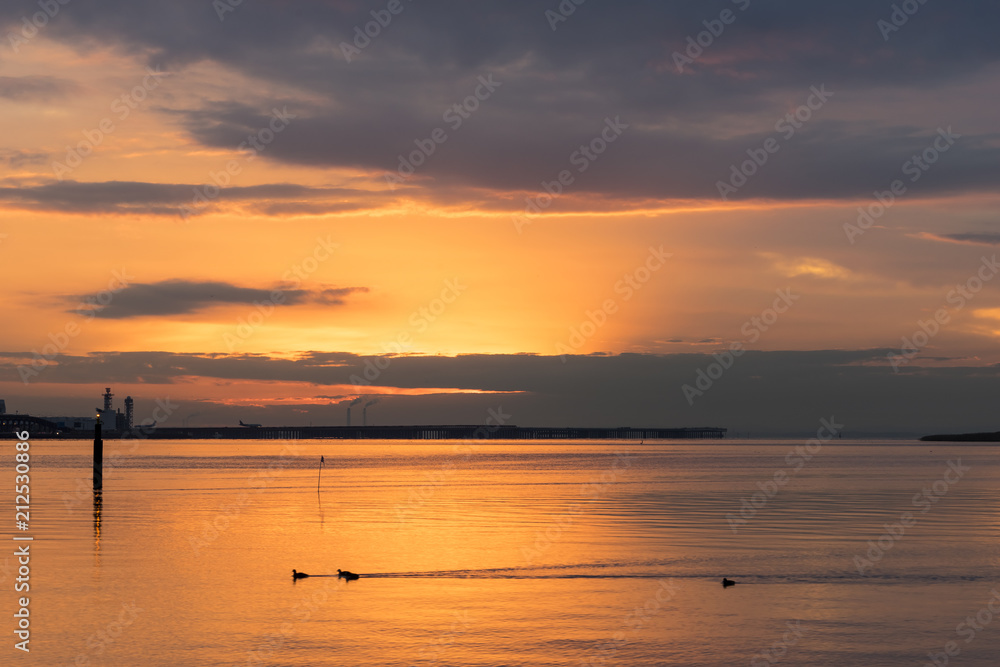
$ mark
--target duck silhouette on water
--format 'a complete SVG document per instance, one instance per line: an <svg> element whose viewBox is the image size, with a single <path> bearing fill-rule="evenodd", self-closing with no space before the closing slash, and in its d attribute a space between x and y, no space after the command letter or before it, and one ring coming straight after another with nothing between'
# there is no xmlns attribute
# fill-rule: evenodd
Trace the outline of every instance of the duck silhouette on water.
<svg viewBox="0 0 1000 667"><path fill-rule="evenodd" d="M733 586L737 583L736 582L724 577L722 581L722 585L724 588L727 587Z"/></svg>
<svg viewBox="0 0 1000 667"><path fill-rule="evenodd" d="M338 568L338 578L342 578L348 581L358 580L360 575L347 571L343 571Z"/></svg>
<svg viewBox="0 0 1000 667"><path fill-rule="evenodd" d="M311 575L305 573L299 572L297 572L294 568L293 571L293 579L298 579L307 578Z"/></svg>

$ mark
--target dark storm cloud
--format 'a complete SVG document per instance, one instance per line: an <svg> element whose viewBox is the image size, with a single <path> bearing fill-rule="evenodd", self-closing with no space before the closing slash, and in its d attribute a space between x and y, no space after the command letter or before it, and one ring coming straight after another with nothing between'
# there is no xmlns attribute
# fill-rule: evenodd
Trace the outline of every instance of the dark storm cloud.
<svg viewBox="0 0 1000 667"><path fill-rule="evenodd" d="M110 302L104 305L97 294L76 295L66 298L74 303L88 304L72 311L101 318L114 319L148 316L165 316L189 313L219 305L267 303L277 305L294 305L311 302L327 305L343 305L350 294L369 291L365 287L325 288L313 291L304 289L259 289L243 287L219 281L206 281L168 280L149 284L133 283L115 292Z"/></svg>
<svg viewBox="0 0 1000 667"><path fill-rule="evenodd" d="M542 113L514 125L507 110L485 107L456 130L453 138L435 148L431 156L411 158L418 140L426 142L434 129L450 127L443 120L388 104L374 108L298 109L298 117L268 149L267 156L278 161L316 166L349 166L399 176L400 157L423 162L411 178L404 178L403 185L415 186L432 177L435 186L454 187L459 197L463 188L537 191L565 168L574 175L573 191L608 197L680 199L720 197L718 181L730 181L733 167L749 160L748 149L760 153L766 140L783 137L774 127L758 133L723 138L682 127L668 131L608 108L607 115L558 119ZM816 119L780 148L747 184L727 196L731 199L770 197L790 199L868 196L900 178L921 195L991 189L1000 176L1000 151L989 138L969 136L952 127L922 128L907 126L846 125L842 122ZM268 114L251 112L242 104L231 109L190 113L185 122L192 135L203 144L221 148L239 145L250 128L266 127ZM958 135L945 151L934 155L934 164L913 182L912 164L942 135ZM615 140L595 161L586 160L585 146L611 127L622 127ZM804 103L811 93L806 87L801 97Z"/></svg>
<svg viewBox="0 0 1000 667"><path fill-rule="evenodd" d="M30 76L18 77L0 76L0 98L18 101L46 101L56 98L63 97L75 92L78 88L74 82L64 79L48 76Z"/></svg>
<svg viewBox="0 0 1000 667"><path fill-rule="evenodd" d="M651 85L649 64L667 63L669 72L677 72L671 55L727 8L737 17L692 68L707 70L737 90L752 91L763 85L785 85L791 78L810 85L816 78L858 78L875 83L925 81L953 76L958 68L983 68L1000 54L993 30L1000 8L974 0L928 3L886 42L876 22L889 17L891 6L855 0L833 3L783 1L586 3L554 31L543 13L559 3L530 0L492 0L460 4L443 0L403 2L404 10L349 64L338 45L354 38L354 28L372 20L370 11L384 9L384 3L314 0L245 2L220 18L212 3L190 0L162 3L151 0L108 0L69 7L45 28L45 36L82 44L102 42L176 64L208 59L230 64L255 75L302 83L323 91L339 91L344 83L369 78L369 86L438 80L451 68L458 76L531 57L538 73L575 70L584 74L583 84L601 83L656 104L671 92ZM38 8L34 0L6 2L1 15L10 29ZM728 54L741 56L728 70L714 64Z"/></svg>
<svg viewBox="0 0 1000 667"><path fill-rule="evenodd" d="M825 85L838 96L829 102L847 122L817 117L733 198L865 197L897 178L901 165L933 140L937 127L912 127L865 105L864 93L899 89L932 97L935 88L986 72L1000 59L1000 41L994 37L1000 6L968 0L927 3L887 40L876 22L889 19L893 5L852 0L837 3L763 2L584 3L553 31L544 13L559 3L524 0L460 3L429 0L411 3L348 63L339 47L384 4L342 1L243 2L220 18L212 3L195 0L168 3L111 0L68 7L45 28L46 36L79 45L107 44L175 69L202 60L216 61L252 77L294 85L302 95L277 101L298 116L266 150L264 158L296 164L389 171L436 127L447 129L449 138L406 185L536 191L568 165L569 154L598 134L605 118L619 117L631 127L573 186L573 191L619 197L684 198L719 196L714 184L773 132L774 120L805 100L811 86ZM964 136L919 185L919 194L984 190L997 181L1000 159L994 137L975 136L961 126L962 108L939 120ZM254 129L265 127L271 104L250 87L240 97L173 111L194 137L208 147L235 148ZM502 84L461 127L453 130L441 120L444 110L473 93L478 76L493 74ZM734 12L735 20L681 74L673 57L725 9ZM21 0L0 9L13 25L36 5ZM980 103L990 103L990 92L983 90Z"/></svg>
<svg viewBox="0 0 1000 667"><path fill-rule="evenodd" d="M690 406L680 388L695 381L697 370L713 362L711 355L691 354L659 355L640 354L568 356L565 364L557 357L529 355L462 355L455 357L396 357L388 361L342 353L309 353L297 359L272 358L264 355L178 354L159 352L95 353L88 356L59 355L38 381L75 384L138 383L163 386L149 389L156 396L171 395L171 384L194 377L215 380L291 381L315 385L349 385L380 361L382 368L373 387L359 384L351 396L378 393L377 386L471 389L488 394L383 397L380 423L481 423L488 408L502 407L516 425L583 426L721 426L756 434L814 434L820 418L835 418L848 434L864 432L924 433L946 431L995 430L995 397L1000 389L1000 367L909 367L897 374L885 364L887 349L853 351L747 352ZM0 381L19 381L17 366L32 358L31 353L0 353ZM306 404L305 423L324 413Z"/></svg>
<svg viewBox="0 0 1000 667"><path fill-rule="evenodd" d="M76 213L104 213L160 215L182 215L187 207L199 210L193 200L196 190L201 191L204 186L136 182L114 181L89 183L66 180L39 185L0 187L0 201L22 209ZM293 213L309 212L314 213L328 213L361 208L362 204L348 201L371 197L370 193L364 191L338 188L315 188L292 184L268 184L254 186L221 188L213 201L252 203L251 209L271 215L280 215L284 213L282 206L289 207L287 211Z"/></svg>

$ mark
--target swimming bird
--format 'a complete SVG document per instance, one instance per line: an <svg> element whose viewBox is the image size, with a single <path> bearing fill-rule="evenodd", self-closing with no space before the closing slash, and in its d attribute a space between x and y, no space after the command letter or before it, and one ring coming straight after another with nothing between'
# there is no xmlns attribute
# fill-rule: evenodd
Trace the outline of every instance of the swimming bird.
<svg viewBox="0 0 1000 667"><path fill-rule="evenodd" d="M338 578L342 578L348 580L348 581L355 580L359 579L359 575L348 571L343 571L338 568Z"/></svg>
<svg viewBox="0 0 1000 667"><path fill-rule="evenodd" d="M722 583L723 587L727 587L732 586L736 584L736 582L728 579L724 577L722 581Z"/></svg>
<svg viewBox="0 0 1000 667"><path fill-rule="evenodd" d="M293 570L293 579L297 579L306 578L310 576L309 574L298 572L294 569Z"/></svg>

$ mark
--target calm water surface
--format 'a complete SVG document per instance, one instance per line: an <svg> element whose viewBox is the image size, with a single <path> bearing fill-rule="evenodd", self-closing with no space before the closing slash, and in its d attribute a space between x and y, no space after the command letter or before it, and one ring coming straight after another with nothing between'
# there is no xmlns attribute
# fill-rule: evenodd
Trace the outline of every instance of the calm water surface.
<svg viewBox="0 0 1000 667"><path fill-rule="evenodd" d="M31 656L13 650L12 621L1 664L74 665L841 665L922 665L952 641L950 665L996 665L1000 650L1000 622L988 608L1000 569L1000 467L996 446L841 441L824 446L808 462L791 453L799 441L531 443L272 441L156 441L133 445L108 440L104 493L98 504L89 490L90 442L34 442L32 448ZM12 556L1 557L5 618L14 612ZM359 582L336 579L337 568L362 573ZM13 457L4 454L2 472L13 483ZM327 575L292 582L291 570ZM740 583L723 590L723 575ZM327 461L318 481L320 455Z"/></svg>

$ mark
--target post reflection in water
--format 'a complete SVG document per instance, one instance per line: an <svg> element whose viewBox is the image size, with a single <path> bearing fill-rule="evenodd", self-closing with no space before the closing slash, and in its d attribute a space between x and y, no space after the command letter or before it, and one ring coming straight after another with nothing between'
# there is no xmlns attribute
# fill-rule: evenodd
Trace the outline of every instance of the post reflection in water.
<svg viewBox="0 0 1000 667"><path fill-rule="evenodd" d="M320 521L321 529L325 521L325 516L322 505L321 488L321 476L325 461L325 457L321 455L317 484L317 491Z"/></svg>
<svg viewBox="0 0 1000 667"><path fill-rule="evenodd" d="M95 564L100 566L100 550L101 532L102 510L102 491L96 489L93 493L93 522L94 542Z"/></svg>
<svg viewBox="0 0 1000 667"><path fill-rule="evenodd" d="M959 638L953 628L988 602L996 582L1000 458L995 447L855 442L829 444L734 533L726 518L780 469L797 443L752 441L748 444L652 443L637 451L626 443L484 442L468 459L450 442L399 443L383 441L338 443L319 494L314 455L330 443L302 442L294 460L276 442L163 441L115 470L110 533L103 530L103 492L93 493L91 518L49 496L48 519L36 536L52 547L39 551L38 570L48 577L32 598L52 632L39 633L38 665L98 664L171 667L190 664L322 667L365 665L621 664L636 667L677 664L699 667L761 663L780 656L780 664L903 667ZM46 488L69 488L91 462L90 442L50 443ZM874 566L859 574L853 556L867 557L869 546L902 511L912 511L918 523ZM924 514L911 498L958 461L973 469ZM996 667L1000 638L990 627L961 649L964 667ZM132 600L142 612L134 628L125 629ZM337 570L361 573L358 582L337 578ZM312 575L287 586L293 569ZM327 502L332 502L330 526L324 525ZM723 576L740 584L723 588Z"/></svg>

